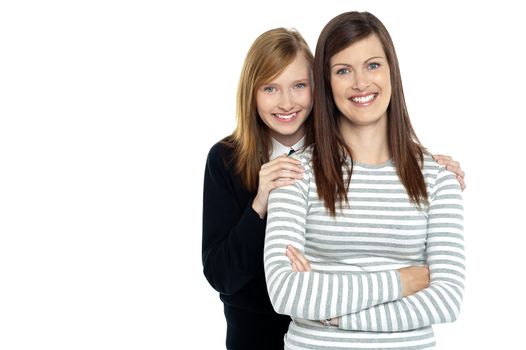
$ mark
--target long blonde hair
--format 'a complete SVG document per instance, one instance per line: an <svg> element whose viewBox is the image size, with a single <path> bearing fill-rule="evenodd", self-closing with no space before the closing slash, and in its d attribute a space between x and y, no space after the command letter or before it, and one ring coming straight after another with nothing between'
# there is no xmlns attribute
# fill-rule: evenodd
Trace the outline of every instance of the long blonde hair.
<svg viewBox="0 0 526 350"><path fill-rule="evenodd" d="M298 54L302 54L312 66L314 60L313 56L305 40L297 30L282 28L276 28L263 33L254 42L250 48L245 59L238 85L236 112L237 126L233 133L223 141L234 148L234 160L235 172L240 176L244 186L251 191L255 191L258 185L259 171L262 165L269 161L269 154L271 143L268 128L258 115L256 97L258 88L280 75L290 63L292 63ZM308 118L305 124L308 141L312 139L312 130L310 118Z"/></svg>

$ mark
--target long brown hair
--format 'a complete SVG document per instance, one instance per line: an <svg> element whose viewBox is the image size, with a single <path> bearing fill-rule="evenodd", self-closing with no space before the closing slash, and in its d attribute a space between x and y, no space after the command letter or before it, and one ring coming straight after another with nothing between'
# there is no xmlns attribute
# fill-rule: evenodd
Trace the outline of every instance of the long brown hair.
<svg viewBox="0 0 526 350"><path fill-rule="evenodd" d="M352 158L351 151L344 141L340 132L340 113L336 107L330 82L330 58L354 43L375 34L381 42L389 64L392 93L387 112L388 118L388 143L391 156L399 177L413 203L420 205L429 201L424 179L421 169L425 148L420 144L409 119L402 84L399 66L393 42L387 30L377 17L367 12L348 12L336 16L324 27L317 42L313 72L314 80L314 105L313 112L315 145L313 151L313 166L318 194L334 217L337 201L341 208L347 201L347 192L350 181L344 184L342 167L346 166L345 162L346 156ZM352 165L349 171L352 176Z"/></svg>
<svg viewBox="0 0 526 350"><path fill-rule="evenodd" d="M257 189L260 169L263 164L269 161L269 154L271 143L268 127L264 124L257 112L257 89L280 75L295 58L298 54L302 54L312 66L314 59L308 45L299 32L293 29L281 28L276 28L265 32L256 39L250 48L245 59L238 85L236 112L237 126L233 133L223 141L234 148L234 157L235 171L241 177L243 184L248 190L253 191ZM312 118L308 117L305 123L306 137L306 142L311 143L313 139L312 130Z"/></svg>

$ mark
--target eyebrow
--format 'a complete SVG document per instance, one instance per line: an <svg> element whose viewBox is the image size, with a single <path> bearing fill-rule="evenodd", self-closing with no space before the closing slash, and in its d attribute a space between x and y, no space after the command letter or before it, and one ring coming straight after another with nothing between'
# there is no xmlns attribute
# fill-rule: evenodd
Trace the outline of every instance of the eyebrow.
<svg viewBox="0 0 526 350"><path fill-rule="evenodd" d="M384 60L386 59L385 57L377 56L373 56L364 61L364 63L366 63L372 60L376 59L380 59ZM340 66L351 67L353 66L347 63L336 63L331 66L331 69L335 67L336 66Z"/></svg>
<svg viewBox="0 0 526 350"><path fill-rule="evenodd" d="M310 78L300 78L302 79L298 79L292 82L292 84L295 84L305 82L310 82ZM279 85L281 85L273 82L269 82L267 83L261 84L261 86L266 86Z"/></svg>

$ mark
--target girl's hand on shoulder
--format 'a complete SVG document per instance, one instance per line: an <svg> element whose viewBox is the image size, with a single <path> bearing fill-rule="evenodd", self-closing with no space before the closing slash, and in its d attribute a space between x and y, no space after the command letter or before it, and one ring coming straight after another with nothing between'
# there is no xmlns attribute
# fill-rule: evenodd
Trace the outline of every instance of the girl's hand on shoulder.
<svg viewBox="0 0 526 350"><path fill-rule="evenodd" d="M266 215L269 193L275 188L293 184L297 179L302 179L304 171L300 161L284 154L262 165L259 174L259 184L257 194L253 202L252 206L262 219Z"/></svg>
<svg viewBox="0 0 526 350"><path fill-rule="evenodd" d="M446 167L446 169L456 174L456 177L461 187L461 189L463 192L466 187L465 180L464 182L465 173L461 168L459 162L455 161L451 156L436 154L438 155L433 155L433 157L439 164L447 166Z"/></svg>
<svg viewBox="0 0 526 350"><path fill-rule="evenodd" d="M308 272L312 271L309 261L300 253L297 249L290 245L288 245L286 250L286 254L289 259L291 263L292 270L295 272Z"/></svg>

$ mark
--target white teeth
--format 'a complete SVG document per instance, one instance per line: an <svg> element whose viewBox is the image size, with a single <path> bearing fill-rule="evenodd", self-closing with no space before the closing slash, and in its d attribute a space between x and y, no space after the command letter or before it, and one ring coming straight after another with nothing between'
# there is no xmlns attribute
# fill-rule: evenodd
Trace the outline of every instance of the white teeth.
<svg viewBox="0 0 526 350"><path fill-rule="evenodd" d="M288 120L292 118L296 115L296 111L295 113L289 114L288 115L284 114L276 114L274 115L280 119Z"/></svg>
<svg viewBox="0 0 526 350"><path fill-rule="evenodd" d="M369 95L360 97L353 97L350 99L354 102L361 103L365 103L370 101L374 99L377 96L374 94Z"/></svg>

